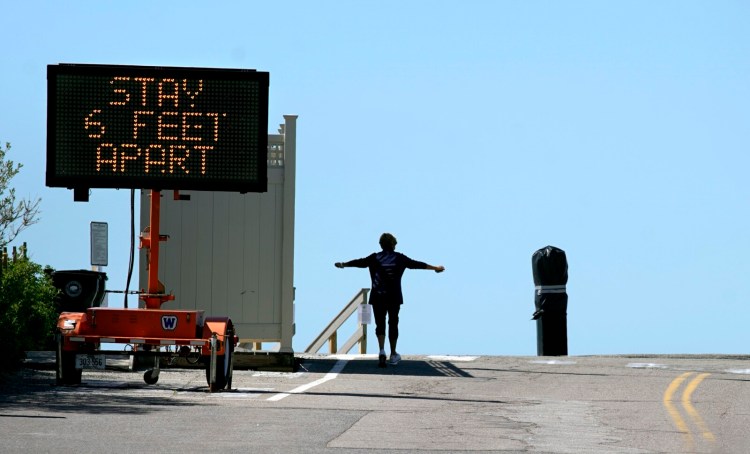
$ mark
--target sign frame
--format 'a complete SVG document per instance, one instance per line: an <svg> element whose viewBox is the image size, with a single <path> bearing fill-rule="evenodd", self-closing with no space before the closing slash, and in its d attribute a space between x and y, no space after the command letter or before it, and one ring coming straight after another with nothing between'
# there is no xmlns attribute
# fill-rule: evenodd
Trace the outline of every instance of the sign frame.
<svg viewBox="0 0 750 454"><path fill-rule="evenodd" d="M120 188L166 190L192 190L246 192L267 192L268 73L249 69L77 64L63 63L47 67L48 90L46 186L74 189L77 193L87 193L89 188ZM138 138L133 125L139 121L133 115L141 98L145 109L153 112L147 121L155 123L158 116L159 138L167 137L171 142L151 143L157 140ZM208 151L187 148L187 139L209 141L210 131L217 149ZM185 135L185 114L191 107L183 99L186 94L194 93L191 116L215 115L211 118L188 119L189 135ZM142 93L134 85L126 86L122 79L133 85L138 81L149 80L158 85L158 108L153 109L155 87L142 82ZM170 108L167 94L162 95L162 83L172 91L173 112L158 110ZM135 136L126 150L123 142L127 132ZM149 159L149 152L163 160ZM108 105L102 101L106 95L110 96ZM226 108L220 125L221 108ZM100 118L90 115L96 109ZM111 156L108 162L99 156ZM187 168L188 161L195 167ZM149 174L148 163L153 165ZM148 124L155 131L155 124ZM209 157L216 157L212 164Z"/></svg>

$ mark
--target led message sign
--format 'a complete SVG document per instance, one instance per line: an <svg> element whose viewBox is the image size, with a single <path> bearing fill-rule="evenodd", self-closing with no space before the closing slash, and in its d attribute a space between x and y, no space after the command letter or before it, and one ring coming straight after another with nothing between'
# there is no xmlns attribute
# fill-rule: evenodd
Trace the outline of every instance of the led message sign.
<svg viewBox="0 0 750 454"><path fill-rule="evenodd" d="M268 73L253 70L63 64L48 66L47 186L77 189L105 188L182 189L248 192L263 192L267 190Z"/></svg>

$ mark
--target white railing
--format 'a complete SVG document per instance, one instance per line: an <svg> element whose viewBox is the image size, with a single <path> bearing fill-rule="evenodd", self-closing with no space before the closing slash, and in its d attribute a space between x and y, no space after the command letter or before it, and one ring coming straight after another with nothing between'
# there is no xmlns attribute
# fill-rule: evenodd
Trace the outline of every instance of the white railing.
<svg viewBox="0 0 750 454"><path fill-rule="evenodd" d="M354 297L307 348L304 353L313 354L318 352L327 341L329 346L329 354L342 353L346 355L358 342L360 347L360 354L366 354L367 336L367 324L360 324L355 332L345 343L339 350L337 347L338 329L356 312L360 305L366 305L369 288L362 288Z"/></svg>

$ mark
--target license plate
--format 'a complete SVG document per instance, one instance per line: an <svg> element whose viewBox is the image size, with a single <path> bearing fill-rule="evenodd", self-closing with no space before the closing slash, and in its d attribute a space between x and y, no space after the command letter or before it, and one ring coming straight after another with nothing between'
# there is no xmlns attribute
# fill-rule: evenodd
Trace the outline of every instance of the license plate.
<svg viewBox="0 0 750 454"><path fill-rule="evenodd" d="M76 369L105 369L106 362L105 355L95 355L77 354L76 359L75 365Z"/></svg>

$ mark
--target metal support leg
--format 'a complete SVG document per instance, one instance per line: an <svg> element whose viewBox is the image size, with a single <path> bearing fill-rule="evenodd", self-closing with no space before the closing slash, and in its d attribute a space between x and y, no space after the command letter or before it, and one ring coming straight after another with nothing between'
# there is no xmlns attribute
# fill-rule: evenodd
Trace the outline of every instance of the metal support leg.
<svg viewBox="0 0 750 454"><path fill-rule="evenodd" d="M154 366L152 370L152 374L151 374L153 378L158 380L158 379L160 372L160 359L159 355L154 355Z"/></svg>
<svg viewBox="0 0 750 454"><path fill-rule="evenodd" d="M62 368L63 366L62 357L63 335L59 331L55 335L57 347L56 345L56 382L58 385L62 383L63 376L63 372Z"/></svg>

